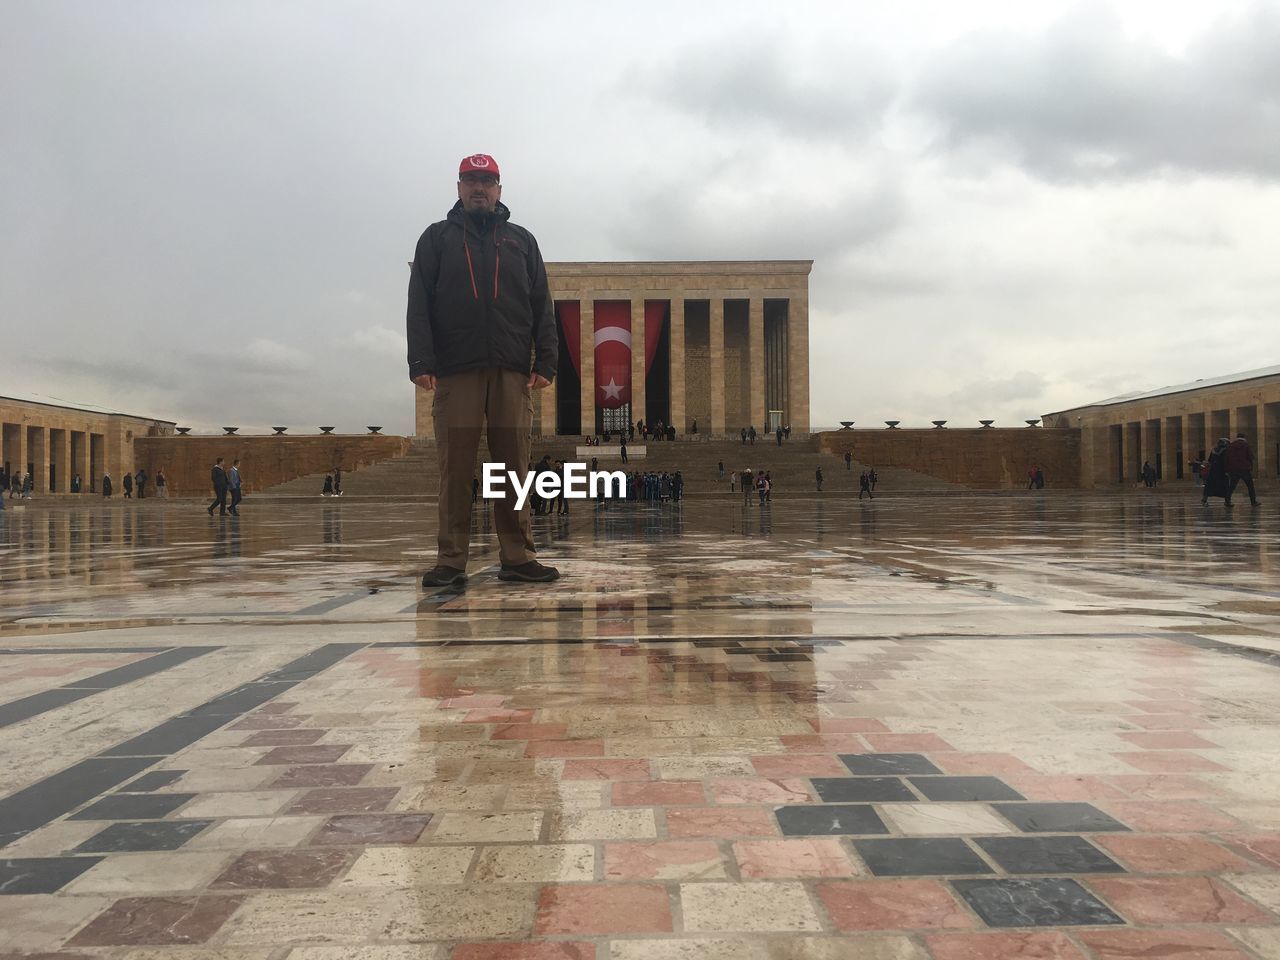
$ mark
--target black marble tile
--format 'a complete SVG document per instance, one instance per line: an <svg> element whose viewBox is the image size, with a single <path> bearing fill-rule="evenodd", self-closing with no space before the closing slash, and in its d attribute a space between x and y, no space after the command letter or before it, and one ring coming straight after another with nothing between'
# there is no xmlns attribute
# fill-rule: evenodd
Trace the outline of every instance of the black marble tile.
<svg viewBox="0 0 1280 960"><path fill-rule="evenodd" d="M975 837L975 842L1009 874L1057 874L1110 873L1125 872L1122 867L1082 837L1074 836L1051 836L1047 837Z"/></svg>
<svg viewBox="0 0 1280 960"><path fill-rule="evenodd" d="M940 770L922 755L907 753L872 753L840 755L841 759L853 774L863 776L890 775L941 774Z"/></svg>
<svg viewBox="0 0 1280 960"><path fill-rule="evenodd" d="M839 805L797 805L778 807L775 812L782 833L786 836L868 835L888 834L889 830L870 805L854 804Z"/></svg>
<svg viewBox="0 0 1280 960"><path fill-rule="evenodd" d="M185 793L165 794L115 794L105 797L68 818L74 820L138 820L161 819L194 798L195 794Z"/></svg>
<svg viewBox="0 0 1280 960"><path fill-rule="evenodd" d="M101 861L103 857L59 857L53 858L0 859L0 895L43 894L53 893Z"/></svg>
<svg viewBox="0 0 1280 960"><path fill-rule="evenodd" d="M135 776L156 761L150 757L122 757L118 758L93 758L83 761L0 800L0 846L4 846L78 807L107 790Z"/></svg>
<svg viewBox="0 0 1280 960"><path fill-rule="evenodd" d="M222 648L208 646L206 647L187 647L169 650L148 658L74 682L66 684L64 688L83 689L96 692L117 687L171 668Z"/></svg>
<svg viewBox="0 0 1280 960"><path fill-rule="evenodd" d="M909 777L910 783L930 801L966 801L983 802L1025 799L1022 795L997 778L989 776L944 776L940 777Z"/></svg>
<svg viewBox="0 0 1280 960"><path fill-rule="evenodd" d="M288 663L277 670L260 678L263 682L282 682L297 683L309 678L364 648L367 644L352 644L334 643L325 645ZM351 596L351 600L366 594L365 590Z"/></svg>
<svg viewBox="0 0 1280 960"><path fill-rule="evenodd" d="M211 825L215 821L206 819L114 823L77 846L73 852L101 853L147 851L169 851L179 849L189 840Z"/></svg>
<svg viewBox="0 0 1280 960"><path fill-rule="evenodd" d="M1124 924L1123 920L1074 880L1059 878L1031 879L957 879L950 882L959 894L990 927L1014 927Z"/></svg>
<svg viewBox="0 0 1280 960"><path fill-rule="evenodd" d="M140 735L106 750L99 756L106 757L163 757L189 746L232 720L230 716L180 716L161 723Z"/></svg>
<svg viewBox="0 0 1280 960"><path fill-rule="evenodd" d="M995 810L1024 832L1063 833L1082 833L1108 831L1126 831L1130 829L1090 804L1082 802L1044 802L1040 803L1002 803L992 804Z"/></svg>
<svg viewBox="0 0 1280 960"><path fill-rule="evenodd" d="M855 848L875 876L930 876L992 874L993 870L961 838L892 838L851 841Z"/></svg>
<svg viewBox="0 0 1280 960"><path fill-rule="evenodd" d="M184 717L195 718L238 717L270 701L293 687L293 682L274 682L253 681L228 691L187 712Z"/></svg>
<svg viewBox="0 0 1280 960"><path fill-rule="evenodd" d="M137 779L119 788L117 792L124 793L141 793L150 792L172 784L183 776L188 770L160 770L146 773Z"/></svg>
<svg viewBox="0 0 1280 960"><path fill-rule="evenodd" d="M811 782L819 796L825 802L892 802L897 801L914 802L918 799L900 778L888 777L857 777L855 778L811 778Z"/></svg>
<svg viewBox="0 0 1280 960"><path fill-rule="evenodd" d="M760 653L757 658L763 662L811 662L811 657L803 653L794 652L780 653Z"/></svg>
<svg viewBox="0 0 1280 960"><path fill-rule="evenodd" d="M90 696L95 691L58 688L54 688L0 705L0 727L9 726Z"/></svg>

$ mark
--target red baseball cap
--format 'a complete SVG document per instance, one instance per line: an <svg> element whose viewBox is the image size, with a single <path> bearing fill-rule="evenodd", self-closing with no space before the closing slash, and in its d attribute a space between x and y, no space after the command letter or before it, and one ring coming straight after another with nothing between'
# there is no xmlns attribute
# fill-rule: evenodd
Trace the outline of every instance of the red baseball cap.
<svg viewBox="0 0 1280 960"><path fill-rule="evenodd" d="M483 154L477 154L464 157L459 166L459 176L468 173L488 174L500 179L499 167L496 162L491 156Z"/></svg>

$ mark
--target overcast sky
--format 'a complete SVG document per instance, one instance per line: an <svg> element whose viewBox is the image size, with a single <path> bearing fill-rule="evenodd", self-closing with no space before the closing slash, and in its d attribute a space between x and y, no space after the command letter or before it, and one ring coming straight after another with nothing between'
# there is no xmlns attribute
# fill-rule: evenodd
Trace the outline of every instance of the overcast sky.
<svg viewBox="0 0 1280 960"><path fill-rule="evenodd" d="M950 420L956 426L994 417L1000 426L1111 395L1280 363L1280 1L1180 0L1099 3L900 0L894 4L695 2L396 3L0 0L0 393L38 394L169 419L201 429L383 425L387 432L411 433L413 397L403 358L406 265L420 232L452 205L459 157L485 151L499 161L512 218L535 232L547 260L811 259L812 423Z"/></svg>

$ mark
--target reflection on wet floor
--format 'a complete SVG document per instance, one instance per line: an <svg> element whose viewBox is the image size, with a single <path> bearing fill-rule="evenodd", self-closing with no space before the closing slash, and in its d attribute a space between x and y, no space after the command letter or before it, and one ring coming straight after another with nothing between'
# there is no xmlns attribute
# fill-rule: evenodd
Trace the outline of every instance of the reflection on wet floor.
<svg viewBox="0 0 1280 960"><path fill-rule="evenodd" d="M162 502L5 510L0 531L0 952L65 951L68 956L247 958L377 958L970 957L1280 956L1280 684L1280 582L1274 526L1265 513L1121 498L957 496L933 499L690 500L680 505L574 504L570 515L534 518L540 552L565 575L553 585L515 587L500 582L490 516L476 515L470 580L466 587L424 591L417 577L433 561L434 506L418 502L246 500L240 518L209 518L196 503Z"/></svg>

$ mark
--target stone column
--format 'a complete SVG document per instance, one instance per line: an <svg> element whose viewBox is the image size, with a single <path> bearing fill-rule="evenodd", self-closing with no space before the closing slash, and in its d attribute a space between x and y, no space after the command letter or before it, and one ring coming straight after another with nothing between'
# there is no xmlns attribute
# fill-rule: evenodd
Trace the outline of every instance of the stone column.
<svg viewBox="0 0 1280 960"><path fill-rule="evenodd" d="M581 417L580 432L584 435L592 435L595 431L594 336L594 294L587 294L580 302L581 307L580 330Z"/></svg>
<svg viewBox="0 0 1280 960"><path fill-rule="evenodd" d="M784 416L788 419L794 433L804 436L810 432L809 381L809 349L808 342L809 320L809 306L807 289L791 293L787 317L787 361L786 365L788 377L787 391L788 405Z"/></svg>
<svg viewBox="0 0 1280 960"><path fill-rule="evenodd" d="M724 367L725 349L724 316L724 297L714 293L710 301L710 340L709 344L710 358L710 433L714 436L724 436L726 432L725 411L725 371ZM762 424L756 424L757 431L762 431Z"/></svg>
<svg viewBox="0 0 1280 960"><path fill-rule="evenodd" d="M645 301L643 296L637 299L633 293L630 300L631 306L631 420L646 419L645 350Z"/></svg>
<svg viewBox="0 0 1280 960"><path fill-rule="evenodd" d="M764 324L764 298L750 297L748 311L749 415L752 422L761 425L765 423L766 412Z"/></svg>
<svg viewBox="0 0 1280 960"><path fill-rule="evenodd" d="M1254 452L1254 464L1253 475L1255 479L1274 476L1274 472L1268 474L1267 469L1268 465L1275 467L1267 447L1269 433L1267 425L1266 404L1259 402L1256 408L1256 436L1247 438ZM1275 443L1274 438L1270 438L1270 442Z"/></svg>
<svg viewBox="0 0 1280 960"><path fill-rule="evenodd" d="M680 434L686 433L689 425L686 421L685 342L685 304L682 293L678 291L679 296L673 296L670 302L670 348L669 352L670 410L671 420Z"/></svg>

